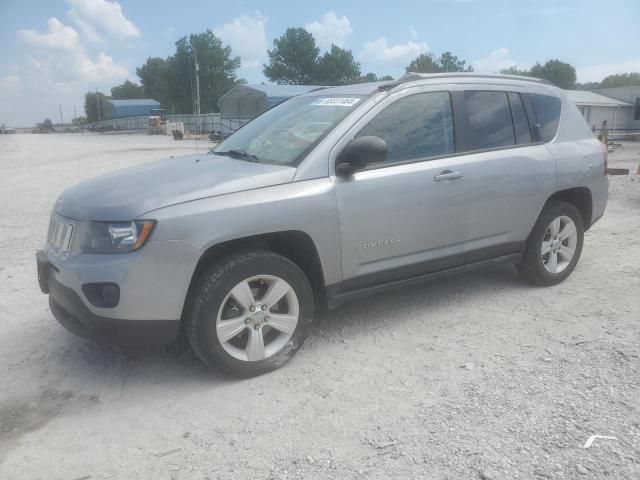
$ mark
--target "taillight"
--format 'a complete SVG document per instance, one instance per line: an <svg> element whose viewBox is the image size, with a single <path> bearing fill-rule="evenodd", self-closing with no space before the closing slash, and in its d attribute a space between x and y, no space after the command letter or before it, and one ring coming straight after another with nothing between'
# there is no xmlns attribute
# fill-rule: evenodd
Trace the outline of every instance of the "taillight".
<svg viewBox="0 0 640 480"><path fill-rule="evenodd" d="M608 146L603 143L601 143L601 145L603 153L603 157L604 163L603 161L604 171L604 175L607 175L608 167Z"/></svg>

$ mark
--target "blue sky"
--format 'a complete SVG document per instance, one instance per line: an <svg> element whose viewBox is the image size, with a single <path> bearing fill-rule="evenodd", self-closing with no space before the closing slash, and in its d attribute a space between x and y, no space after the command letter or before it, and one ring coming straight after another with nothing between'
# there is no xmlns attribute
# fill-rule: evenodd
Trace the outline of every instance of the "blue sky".
<svg viewBox="0 0 640 480"><path fill-rule="evenodd" d="M512 0L334 1L307 2L286 0L266 2L190 0L186 2L168 2L145 0L0 0L0 124L29 125L46 118L59 119L58 105L62 104L64 118L72 117L74 105L81 113L84 92L97 88L105 91L128 78L136 81L135 69L150 56L167 56L173 53L174 42L183 35L212 29L242 57L243 65L238 75L252 82L264 81L262 70L267 48L290 26L304 27L312 33L323 50L333 43L352 50L362 65L362 71L399 76L411 59L423 52L440 53L449 50L471 63L477 71L494 71L514 65L527 68L537 61L558 58L575 65L579 82L600 80L608 74L640 70L640 0Z"/></svg>

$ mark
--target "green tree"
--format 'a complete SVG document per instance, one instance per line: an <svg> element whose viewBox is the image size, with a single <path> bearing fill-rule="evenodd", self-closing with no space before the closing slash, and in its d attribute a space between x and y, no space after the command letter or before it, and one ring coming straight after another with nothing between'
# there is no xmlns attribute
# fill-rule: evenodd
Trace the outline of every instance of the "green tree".
<svg viewBox="0 0 640 480"><path fill-rule="evenodd" d="M595 90L602 87L600 82L587 82L585 83L576 83L575 88L575 89L580 90Z"/></svg>
<svg viewBox="0 0 640 480"><path fill-rule="evenodd" d="M438 60L438 67L440 72L472 72L473 68L469 65L466 65L466 61L458 58L457 56L452 54L451 52L447 51L440 56Z"/></svg>
<svg viewBox="0 0 640 480"><path fill-rule="evenodd" d="M111 88L111 95L113 99L140 99L145 98L144 88L140 85L134 83L129 80L127 80L120 85Z"/></svg>
<svg viewBox="0 0 640 480"><path fill-rule="evenodd" d="M435 73L439 71L439 66L437 62L431 54L421 54L416 58L405 68L406 72L425 73Z"/></svg>
<svg viewBox="0 0 640 480"><path fill-rule="evenodd" d="M289 28L281 37L274 40L273 47L268 53L269 62L264 67L263 72L268 79L279 84L313 84L316 78L319 50L312 35L303 28Z"/></svg>
<svg viewBox="0 0 640 480"><path fill-rule="evenodd" d="M337 46L332 44L331 49L318 59L317 64L317 71L315 76L316 82L325 85L343 85L355 83L359 81L361 73L360 68L360 63L355 60L351 51L343 49Z"/></svg>
<svg viewBox="0 0 640 480"><path fill-rule="evenodd" d="M274 48L268 51L269 63L265 64L263 72L268 79L279 84L306 84L343 85L361 81L360 63L355 60L352 52L332 44L330 50L321 55L314 38L308 31L302 28L289 28L281 37L274 40Z"/></svg>
<svg viewBox="0 0 640 480"><path fill-rule="evenodd" d="M524 69L520 69L516 66L501 70L500 73L505 74L528 76L544 79L561 88L566 89L572 89L580 86L576 84L576 72L574 67L569 64L556 59L548 61L543 65L538 62L529 70ZM584 89L593 88L592 84L586 84Z"/></svg>
<svg viewBox="0 0 640 480"><path fill-rule="evenodd" d="M607 88L629 86L640 86L640 73L634 72L631 73L627 73L610 75L603 79L600 85L601 88Z"/></svg>
<svg viewBox="0 0 640 480"><path fill-rule="evenodd" d="M366 74L361 76L360 77L355 83L362 83L373 82L378 81L378 78L376 74L372 72L370 72Z"/></svg>
<svg viewBox="0 0 640 480"><path fill-rule="evenodd" d="M381 81L391 81L395 79L393 77L389 75L385 75L381 77L376 77L378 76L374 73L371 72L364 75L365 76L361 76L353 83L363 83Z"/></svg>
<svg viewBox="0 0 640 480"><path fill-rule="evenodd" d="M556 59L553 59L548 61L543 65L537 62L530 70L530 74L531 76L547 80L558 87L565 89L572 89L575 87L576 79L576 72L574 67L569 64Z"/></svg>
<svg viewBox="0 0 640 480"><path fill-rule="evenodd" d="M405 68L406 72L425 73L459 72L472 72L473 68L464 60L461 59L447 51L443 53L440 57L436 58L431 54L422 54L417 57Z"/></svg>
<svg viewBox="0 0 640 480"><path fill-rule="evenodd" d="M195 88L195 59L197 55L199 67L200 95L201 112L215 112L218 107L218 99L237 82L236 72L242 63L239 56L232 56L231 47L223 43L210 29L205 32L181 38L176 43L176 53L173 58L173 68L176 73L175 90L181 110L188 109L191 104L191 87Z"/></svg>
<svg viewBox="0 0 640 480"><path fill-rule="evenodd" d="M530 76L531 74L530 70L520 69L516 66L513 66L506 69L499 70L501 74L505 74L523 76Z"/></svg>
<svg viewBox="0 0 640 480"><path fill-rule="evenodd" d="M182 38L176 42L176 51L174 55L165 59L154 57L147 60L136 72L141 81L145 96L160 101L166 112L174 113L193 113L195 93L195 58L197 53L199 70L201 105L201 113L216 112L219 97L237 83L236 72L241 64L240 58L232 55L231 47L227 46L209 30Z"/></svg>
<svg viewBox="0 0 640 480"><path fill-rule="evenodd" d="M145 97L154 99L160 102L165 108L171 108L175 97L175 73L173 69L172 61L171 57L164 59L157 57L151 57L140 67L136 69L136 73L141 80L144 91ZM186 113L192 113L189 109Z"/></svg>
<svg viewBox="0 0 640 480"><path fill-rule="evenodd" d="M99 92L94 92L90 91L85 94L85 102L84 107L87 120L90 123L96 122L100 119L104 119L105 105L107 98L103 93ZM98 113L98 101L100 105L100 116Z"/></svg>

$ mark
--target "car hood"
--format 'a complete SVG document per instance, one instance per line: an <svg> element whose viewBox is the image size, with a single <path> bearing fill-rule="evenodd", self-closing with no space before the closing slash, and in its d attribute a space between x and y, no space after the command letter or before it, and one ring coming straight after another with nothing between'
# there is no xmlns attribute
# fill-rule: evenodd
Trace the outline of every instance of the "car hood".
<svg viewBox="0 0 640 480"><path fill-rule="evenodd" d="M65 217L78 220L117 221L127 221L137 218L146 213L164 207L194 200L246 190L292 182L296 171L294 167L257 163L211 154L202 154L171 158L121 170L80 183L65 191L58 199L55 206L56 212Z"/></svg>

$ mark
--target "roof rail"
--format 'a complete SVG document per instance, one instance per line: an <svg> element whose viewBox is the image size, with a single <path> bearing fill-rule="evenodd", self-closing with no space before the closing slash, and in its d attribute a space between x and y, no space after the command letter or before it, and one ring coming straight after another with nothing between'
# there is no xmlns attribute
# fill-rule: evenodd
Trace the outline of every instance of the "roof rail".
<svg viewBox="0 0 640 480"><path fill-rule="evenodd" d="M506 79L526 81L545 84L552 85L548 80L533 77L507 74L489 74L469 72L428 73L408 72L407 73L395 81L381 86L378 88L381 90L390 90L402 84L414 81L441 78L478 78L501 79Z"/></svg>

